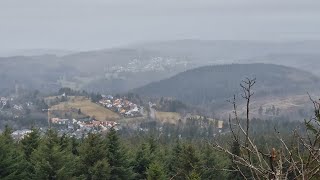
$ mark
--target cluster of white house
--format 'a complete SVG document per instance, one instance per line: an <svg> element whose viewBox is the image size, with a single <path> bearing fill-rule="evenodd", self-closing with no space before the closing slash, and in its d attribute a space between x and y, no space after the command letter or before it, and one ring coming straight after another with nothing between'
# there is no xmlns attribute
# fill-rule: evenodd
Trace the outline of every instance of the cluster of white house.
<svg viewBox="0 0 320 180"><path fill-rule="evenodd" d="M69 119L51 118L51 123L54 125L65 125L65 128L58 128L58 132L61 134L65 133L69 135L73 136L77 138L81 138L83 134L84 135L87 135L88 132L98 133L101 132L106 131L113 127L116 131L120 129L119 123L112 121L106 121L86 120L78 120L74 119L70 120ZM23 129L21 130L17 130L13 132L11 134L14 139L19 140L23 139L23 138L33 131L29 129ZM40 128L42 132L45 132L45 129Z"/></svg>
<svg viewBox="0 0 320 180"><path fill-rule="evenodd" d="M18 140L22 139L28 134L32 132L30 129L23 129L21 130L17 130L13 132L11 133L13 134L11 134L14 139L18 139Z"/></svg>
<svg viewBox="0 0 320 180"><path fill-rule="evenodd" d="M0 102L2 105L6 105L6 104L8 100L6 97L2 97L0 98Z"/></svg>
<svg viewBox="0 0 320 180"><path fill-rule="evenodd" d="M31 102L26 102L25 105L23 104L13 104L12 108L15 110L17 110L21 111L25 108L23 107L25 106L29 107L33 105L33 103ZM0 109L1 109L9 103L9 101L13 101L14 99L12 98L0 97Z"/></svg>
<svg viewBox="0 0 320 180"><path fill-rule="evenodd" d="M118 128L119 123L112 121L101 121L85 119L83 120L72 119L72 120L67 119L55 118L51 118L51 123L54 124L61 125L65 125L69 128L67 129L72 129L77 131L86 130L84 131L89 131L93 129L99 129L102 131L110 129L111 127Z"/></svg>
<svg viewBox="0 0 320 180"><path fill-rule="evenodd" d="M18 105L16 104L12 107L15 109L21 111L23 110L23 106L22 105Z"/></svg>
<svg viewBox="0 0 320 180"><path fill-rule="evenodd" d="M114 98L114 97L110 95L106 96L105 95L101 96L104 97L98 103L105 107L124 116L125 117L134 117L141 116L141 112L143 108L140 107L136 104L126 99L122 98Z"/></svg>

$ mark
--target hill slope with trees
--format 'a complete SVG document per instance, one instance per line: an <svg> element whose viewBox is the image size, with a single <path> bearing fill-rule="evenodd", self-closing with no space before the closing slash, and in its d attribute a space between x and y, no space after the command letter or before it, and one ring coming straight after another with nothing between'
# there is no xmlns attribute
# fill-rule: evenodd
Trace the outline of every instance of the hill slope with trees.
<svg viewBox="0 0 320 180"><path fill-rule="evenodd" d="M206 66L186 71L167 79L151 83L145 86L132 90L136 93L147 96L154 96L159 97L164 96L169 97L173 97L179 100L196 105L218 104L224 102L235 94L239 94L240 92L239 83L246 78L256 78L257 84L255 85L256 97L261 97L274 96L281 97L286 95L304 93L313 91L319 87L320 79L311 73L293 68L279 65L267 64L262 64L232 64L228 65Z"/></svg>

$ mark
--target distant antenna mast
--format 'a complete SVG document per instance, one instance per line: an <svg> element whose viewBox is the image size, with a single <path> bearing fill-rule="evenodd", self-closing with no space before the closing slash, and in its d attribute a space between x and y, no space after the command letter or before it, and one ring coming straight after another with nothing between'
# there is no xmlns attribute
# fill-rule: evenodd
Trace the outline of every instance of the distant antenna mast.
<svg viewBox="0 0 320 180"><path fill-rule="evenodd" d="M47 111L47 116L48 126L51 130L51 126L50 115L50 111L53 109L42 109L42 111Z"/></svg>
<svg viewBox="0 0 320 180"><path fill-rule="evenodd" d="M15 94L18 98L19 94L19 85L17 81L15 81Z"/></svg>
<svg viewBox="0 0 320 180"><path fill-rule="evenodd" d="M47 111L47 116L48 126L51 130L51 125L52 123L50 119L50 111L60 111L58 107L58 109L54 109L48 108L50 109L42 109L42 111ZM63 112L66 112L68 110L63 110Z"/></svg>

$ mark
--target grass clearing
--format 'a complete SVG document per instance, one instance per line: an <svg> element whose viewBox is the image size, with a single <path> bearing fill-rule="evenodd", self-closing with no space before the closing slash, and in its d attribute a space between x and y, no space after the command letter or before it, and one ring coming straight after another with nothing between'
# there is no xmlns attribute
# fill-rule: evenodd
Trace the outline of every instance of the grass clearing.
<svg viewBox="0 0 320 180"><path fill-rule="evenodd" d="M88 99L84 97L75 97L73 98L67 102L64 102L60 103L57 105L52 106L51 109L67 111L73 108L81 109L81 112L84 114L93 117L94 115L96 119L100 121L112 120L116 120L119 119L119 115L116 113L110 110L92 102Z"/></svg>
<svg viewBox="0 0 320 180"><path fill-rule="evenodd" d="M173 112L166 112L156 111L155 113L156 119L162 122L166 122L175 124L177 123L180 118L181 120L181 115L179 113Z"/></svg>

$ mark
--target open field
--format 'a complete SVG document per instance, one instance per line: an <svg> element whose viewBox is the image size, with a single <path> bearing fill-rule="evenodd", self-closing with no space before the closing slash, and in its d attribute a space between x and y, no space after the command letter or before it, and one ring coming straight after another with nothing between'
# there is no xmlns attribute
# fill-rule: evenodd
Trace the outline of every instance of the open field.
<svg viewBox="0 0 320 180"><path fill-rule="evenodd" d="M311 102L306 92L305 94L293 95L282 97L254 98L253 96L252 101L250 106L251 110L251 117L261 118L258 113L260 106L264 109L263 116L265 118L267 118L272 115L266 115L265 112L266 108L270 108L273 106L280 109L280 115L289 117L296 120L302 120L305 118L309 118L307 117L300 117L299 112L299 111L304 110L308 112L313 108ZM215 112L224 118L227 118L230 113L232 113L232 107L231 105L228 107L224 107L224 109L220 109ZM243 100L241 99L240 99L238 100L242 103L238 103L238 115L241 117L245 117L246 106ZM310 95L313 97L319 97L316 95Z"/></svg>
<svg viewBox="0 0 320 180"><path fill-rule="evenodd" d="M163 122L173 123L173 124L177 123L180 118L181 120L181 115L179 113L171 112L166 112L156 111L155 114L155 118L160 121Z"/></svg>
<svg viewBox="0 0 320 180"><path fill-rule="evenodd" d="M91 102L90 100L83 97L75 97L73 98L67 102L63 102L53 106L50 108L53 109L67 111L70 109L74 108L81 109L81 112L84 114L93 117L94 115L96 119L101 121L110 120L114 120L119 119L119 115L118 114L107 109L97 104Z"/></svg>

